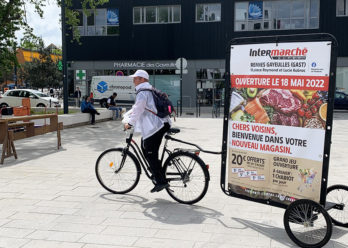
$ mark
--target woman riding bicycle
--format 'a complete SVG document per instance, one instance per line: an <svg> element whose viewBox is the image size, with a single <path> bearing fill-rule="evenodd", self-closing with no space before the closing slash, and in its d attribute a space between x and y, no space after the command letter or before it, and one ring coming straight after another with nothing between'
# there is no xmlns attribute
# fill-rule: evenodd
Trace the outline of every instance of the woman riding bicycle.
<svg viewBox="0 0 348 248"><path fill-rule="evenodd" d="M155 186L151 191L152 193L161 191L169 186L164 174L162 167L161 162L158 158L158 154L162 139L164 135L170 128L171 121L169 116L162 118L160 118L156 115L157 111L151 90L149 91L139 90L142 89L152 89L152 86L148 83L149 77L147 72L143 70L138 70L132 75L129 76L133 78L134 85L137 92L135 104L132 107L132 112L129 118L129 122L123 126L126 130L134 126L134 131L142 133L142 142L141 147L146 159L149 163L153 175L156 182Z"/></svg>

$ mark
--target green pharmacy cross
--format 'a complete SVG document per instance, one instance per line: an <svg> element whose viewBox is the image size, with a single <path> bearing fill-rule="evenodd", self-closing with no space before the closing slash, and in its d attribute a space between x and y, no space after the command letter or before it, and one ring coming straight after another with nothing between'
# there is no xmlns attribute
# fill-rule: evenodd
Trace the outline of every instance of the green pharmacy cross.
<svg viewBox="0 0 348 248"><path fill-rule="evenodd" d="M79 80L85 80L86 78L86 70L76 70L76 79Z"/></svg>
<svg viewBox="0 0 348 248"><path fill-rule="evenodd" d="M62 62L63 61L59 60L57 66L59 71L62 71L63 67Z"/></svg>

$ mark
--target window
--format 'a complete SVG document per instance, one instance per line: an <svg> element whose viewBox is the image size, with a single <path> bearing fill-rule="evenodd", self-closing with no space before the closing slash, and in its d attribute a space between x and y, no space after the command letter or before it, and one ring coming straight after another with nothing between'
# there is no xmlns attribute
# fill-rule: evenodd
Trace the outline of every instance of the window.
<svg viewBox="0 0 348 248"><path fill-rule="evenodd" d="M336 80L336 88L337 90L341 90L347 92L348 92L348 67L337 67Z"/></svg>
<svg viewBox="0 0 348 248"><path fill-rule="evenodd" d="M79 27L77 27L81 36L84 36L85 34L84 29L85 31L84 24L84 15L82 10L77 10L78 14L77 19L78 17L79 22L77 26Z"/></svg>
<svg viewBox="0 0 348 248"><path fill-rule="evenodd" d="M15 97L19 97L19 91L18 90L16 91L12 91L7 94L7 96Z"/></svg>
<svg viewBox="0 0 348 248"><path fill-rule="evenodd" d="M339 16L348 16L348 0L337 0L336 3L336 15Z"/></svg>
<svg viewBox="0 0 348 248"><path fill-rule="evenodd" d="M196 7L196 22L217 22L221 21L221 4L197 4Z"/></svg>
<svg viewBox="0 0 348 248"><path fill-rule="evenodd" d="M138 7L134 7L133 10L133 24L161 24L176 23L180 23L181 21L181 6L168 6L165 5L161 6L154 6Z"/></svg>
<svg viewBox="0 0 348 248"><path fill-rule="evenodd" d="M235 2L235 31L276 30L299 29L314 29L319 28L319 0L267 0L265 1L256 0L252 1Z"/></svg>
<svg viewBox="0 0 348 248"><path fill-rule="evenodd" d="M116 9L107 9L107 35L118 35L120 34L119 27L119 10L115 8Z"/></svg>
<svg viewBox="0 0 348 248"><path fill-rule="evenodd" d="M95 34L98 35L106 35L107 31L106 30L106 10L104 9L96 9L96 15Z"/></svg>
<svg viewBox="0 0 348 248"><path fill-rule="evenodd" d="M159 23L168 23L169 19L169 11L167 10L170 10L166 7L159 7L158 10L159 11L158 14L158 19Z"/></svg>
<svg viewBox="0 0 348 248"><path fill-rule="evenodd" d="M20 91L19 96L19 97L23 97L28 98L30 96L30 92L26 91L22 91L24 90Z"/></svg>
<svg viewBox="0 0 348 248"><path fill-rule="evenodd" d="M84 14L82 10L78 10L78 17L79 21L78 28L81 36L94 36L119 35L119 10L116 8L112 9L96 9L95 11L91 10L87 10L89 15Z"/></svg>

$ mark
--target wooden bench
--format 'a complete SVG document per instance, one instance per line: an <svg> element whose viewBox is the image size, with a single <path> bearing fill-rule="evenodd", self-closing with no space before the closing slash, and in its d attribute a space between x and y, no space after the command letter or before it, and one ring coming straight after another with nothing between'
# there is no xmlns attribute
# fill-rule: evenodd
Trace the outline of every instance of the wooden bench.
<svg viewBox="0 0 348 248"><path fill-rule="evenodd" d="M13 156L17 159L17 155L16 150L13 141L44 134L49 132L53 132L57 131L57 148L59 149L61 146L61 139L60 132L63 128L63 122L58 123L58 114L46 114L44 115L24 116L20 117L8 118L4 119L0 119L0 144L3 144L2 150L2 154L0 164L3 164L5 158ZM39 125L35 126L35 123L31 121L38 119L44 119L45 121L43 125ZM46 124L46 119L50 119L49 124Z"/></svg>

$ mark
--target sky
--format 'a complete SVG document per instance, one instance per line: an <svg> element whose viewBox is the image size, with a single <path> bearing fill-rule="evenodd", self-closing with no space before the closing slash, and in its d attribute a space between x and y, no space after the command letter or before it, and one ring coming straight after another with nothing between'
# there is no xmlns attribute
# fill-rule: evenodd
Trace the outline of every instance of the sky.
<svg viewBox="0 0 348 248"><path fill-rule="evenodd" d="M34 29L34 34L42 38L46 47L52 43L56 45L61 47L61 37L62 39L61 30L61 25L59 20L60 18L61 9L57 5L54 0L50 0L48 4L43 8L44 14L43 19L40 18L39 15L34 12L33 6L26 4L27 17L27 21L30 26ZM23 32L19 30L16 34L18 41L18 43L23 36Z"/></svg>

